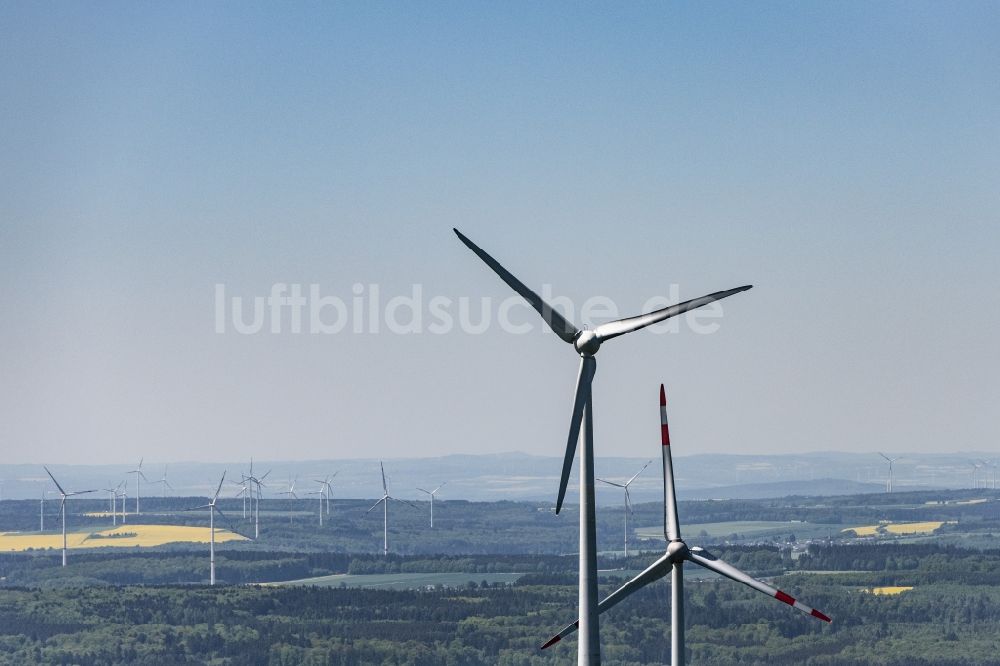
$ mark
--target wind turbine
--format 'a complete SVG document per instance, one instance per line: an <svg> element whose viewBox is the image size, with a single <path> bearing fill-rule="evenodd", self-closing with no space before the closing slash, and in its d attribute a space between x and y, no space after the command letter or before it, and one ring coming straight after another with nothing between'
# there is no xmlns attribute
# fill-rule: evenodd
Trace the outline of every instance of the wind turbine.
<svg viewBox="0 0 1000 666"><path fill-rule="evenodd" d="M44 517L45 515L45 499L47 494L52 491L47 491L43 485L42 490L40 497L40 527L39 531L44 533L45 529Z"/></svg>
<svg viewBox="0 0 1000 666"><path fill-rule="evenodd" d="M602 613L616 605L630 595L650 583L671 574L671 666L683 666L685 657L684 636L683 563L691 562L768 595L820 620L831 622L830 617L797 601L791 596L756 579L698 547L688 547L681 537L677 509L666 408L665 390L661 383L660 394L661 436L664 483L664 532L667 543L666 553L637 576L600 602L598 612ZM579 621L565 627L543 645L542 649L548 648L576 630L579 625Z"/></svg>
<svg viewBox="0 0 1000 666"><path fill-rule="evenodd" d="M331 475L327 476L322 480L315 480L316 483L320 483L325 493L326 512L329 517L330 513L330 501L332 493L332 486L331 481L336 477L339 471Z"/></svg>
<svg viewBox="0 0 1000 666"><path fill-rule="evenodd" d="M165 465L162 478L154 483L162 484L162 497L165 498L167 489L173 490L174 489L167 480L167 466Z"/></svg>
<svg viewBox="0 0 1000 666"><path fill-rule="evenodd" d="M289 490L280 492L277 494L282 495L287 495L291 498L298 500L299 498L294 489L297 482L297 478L293 480L290 478ZM294 510L289 510L289 519L291 525L293 521Z"/></svg>
<svg viewBox="0 0 1000 666"><path fill-rule="evenodd" d="M244 474L240 482L233 481L232 483L241 488L233 497L242 497L242 517L244 521L247 516L247 496L249 492L249 485L248 487L249 479ZM251 512L252 510L252 503L251 505Z"/></svg>
<svg viewBox="0 0 1000 666"><path fill-rule="evenodd" d="M433 528L434 526L434 504L435 494L448 482L442 482L439 486L430 491L420 488L416 489L430 496L430 527Z"/></svg>
<svg viewBox="0 0 1000 666"><path fill-rule="evenodd" d="M123 482L114 488L106 488L102 490L105 492L109 492L109 501L110 509L113 521L113 526L117 526L117 503L116 499L118 495L118 492L121 488Z"/></svg>
<svg viewBox="0 0 1000 666"><path fill-rule="evenodd" d="M64 568L67 564L67 549L66 518L65 505L67 497L95 492L95 490L90 490L71 492L67 493L57 481L47 467L43 466L49 476L58 489L61 497L60 507L62 527L62 539L63 543L62 552L62 565Z"/></svg>
<svg viewBox="0 0 1000 666"><path fill-rule="evenodd" d="M127 487L127 481L123 481L119 484L119 488L122 492L116 495L121 498L121 522L123 525L126 524L126 503L127 495L126 491Z"/></svg>
<svg viewBox="0 0 1000 666"><path fill-rule="evenodd" d="M141 458L137 468L128 472L129 473L136 473L136 516L139 516L140 512L140 477L144 480L148 480L141 470L143 461L143 458Z"/></svg>
<svg viewBox="0 0 1000 666"><path fill-rule="evenodd" d="M225 516L219 508L217 508L216 503L222 486L225 479L225 473L224 471L214 495L208 504L195 507L192 510L208 508L210 513L210 585L214 587L216 578L215 575L215 537L214 516L217 511L221 517L225 518Z"/></svg>
<svg viewBox="0 0 1000 666"><path fill-rule="evenodd" d="M250 468L250 472L247 478L256 488L256 493L251 490L251 512L254 517L254 539L259 539L260 515L260 503L262 495L263 480L272 472L269 470L259 478L253 476L253 462L251 458ZM254 511L254 494L256 494L256 511Z"/></svg>
<svg viewBox="0 0 1000 666"><path fill-rule="evenodd" d="M324 501L325 491L322 487L320 490L312 491L307 492L308 495L317 495L319 500L319 527L323 527Z"/></svg>
<svg viewBox="0 0 1000 666"><path fill-rule="evenodd" d="M392 500L400 502L416 508L412 503L392 497L388 492L386 479L384 471L384 467L380 459L380 466L383 488L383 495L366 513L366 515L376 508L382 503L384 511L384 543L383 554L388 555L388 500Z"/></svg>
<svg viewBox="0 0 1000 666"><path fill-rule="evenodd" d="M624 557L628 558L628 550L629 528L628 524L629 516L632 512L632 507L628 488L633 481L651 464L652 460L650 460L634 475L623 484L618 483L599 478L597 480L606 484L624 489L625 499L625 520L624 524L625 528L624 541Z"/></svg>
<svg viewBox="0 0 1000 666"><path fill-rule="evenodd" d="M888 475L886 489L886 493L893 493L893 463L902 458L902 456L898 456L894 458L891 458L880 452L878 454L888 462Z"/></svg>
<svg viewBox="0 0 1000 666"><path fill-rule="evenodd" d="M457 230L453 229L459 239L483 261L509 286L524 298L563 341L572 345L581 358L573 409L556 506L556 514L561 510L578 441L582 442L579 480L580 486L579 609L582 637L578 651L578 666L598 665L600 661L597 585L596 526L594 495L593 410L591 387L596 370L595 355L604 342L751 288L752 284L714 293L651 312L599 325L593 330L579 330L484 251Z"/></svg>

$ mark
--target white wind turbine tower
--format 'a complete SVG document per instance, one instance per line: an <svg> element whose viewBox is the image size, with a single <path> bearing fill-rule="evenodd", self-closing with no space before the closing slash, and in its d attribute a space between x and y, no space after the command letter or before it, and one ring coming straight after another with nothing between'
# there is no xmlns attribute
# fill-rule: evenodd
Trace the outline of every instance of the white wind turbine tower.
<svg viewBox="0 0 1000 666"><path fill-rule="evenodd" d="M902 458L902 456L898 456L892 459L879 451L879 455L888 462L888 475L886 485L886 493L893 493L893 464Z"/></svg>
<svg viewBox="0 0 1000 666"><path fill-rule="evenodd" d="M242 517L244 521L247 516L247 496L249 492L249 488L248 483L250 483L249 478L243 475L242 480L238 482L235 481L231 482L241 489L233 496L237 498L242 498Z"/></svg>
<svg viewBox="0 0 1000 666"><path fill-rule="evenodd" d="M295 492L295 485L297 482L297 478L293 480L290 477L290 481L289 490L277 493L280 495L286 495L297 500L299 499L298 495ZM289 521L291 525L293 521L294 510L294 506L293 509L289 511Z"/></svg>
<svg viewBox="0 0 1000 666"><path fill-rule="evenodd" d="M981 465L977 462L973 462L969 464L973 467L972 474L972 488L978 488L978 471Z"/></svg>
<svg viewBox="0 0 1000 666"><path fill-rule="evenodd" d="M578 651L578 666L595 666L600 663L597 585L596 526L594 491L593 415L591 386L596 370L595 355L604 342L751 288L751 284L714 293L648 313L599 325L593 330L579 330L484 251L457 230L453 229L460 240L482 260L509 286L524 298L563 341L572 345L581 358L573 409L556 506L556 514L561 510L578 441L582 442L579 480L580 486L579 609L582 637Z"/></svg>
<svg viewBox="0 0 1000 666"><path fill-rule="evenodd" d="M106 488L102 490L105 492L109 492L109 504L113 522L113 526L117 526L117 503L116 499L118 496L118 492L121 488L124 481L114 488Z"/></svg>
<svg viewBox="0 0 1000 666"><path fill-rule="evenodd" d="M174 490L167 480L167 466L165 465L162 477L154 483L162 484L162 497L166 499L166 493L167 489Z"/></svg>
<svg viewBox="0 0 1000 666"><path fill-rule="evenodd" d="M629 487L634 480L653 462L650 460L635 474L632 477L622 484L599 478L596 480L609 485L624 489L625 501L625 515L624 524L625 528L624 539L624 557L628 558L629 525L628 523L630 514L632 513L632 506L629 491Z"/></svg>
<svg viewBox="0 0 1000 666"><path fill-rule="evenodd" d="M317 483L321 484L325 497L325 504L327 517L330 515L330 501L332 493L332 480L336 477L339 471L331 475L327 476L322 480L313 480Z"/></svg>
<svg viewBox="0 0 1000 666"><path fill-rule="evenodd" d="M260 531L260 503L262 495L262 487L266 486L263 482L272 471L269 470L259 478L253 476L253 462L251 458L250 473L247 478L256 489L256 492L251 488L251 513L253 514L254 526L254 539L258 540ZM256 495L256 502L254 502L254 495ZM254 504L256 504L256 511L254 511Z"/></svg>
<svg viewBox="0 0 1000 666"><path fill-rule="evenodd" d="M140 512L140 477L144 480L148 480L141 470L143 461L142 457L136 469L128 471L128 473L136 473L136 516L139 516Z"/></svg>
<svg viewBox="0 0 1000 666"><path fill-rule="evenodd" d="M119 489L121 489L121 492L116 494L121 500L121 524L126 525L126 503L127 495L126 491L127 487L127 480L123 481L119 484Z"/></svg>
<svg viewBox="0 0 1000 666"><path fill-rule="evenodd" d="M671 666L683 666L685 658L684 633L683 563L691 562L725 577L748 586L823 621L830 622L830 617L797 601L791 596L756 579L698 547L688 547L681 537L678 516L667 419L665 389L660 384L661 444L664 481L664 532L667 543L666 553L637 576L599 603L599 613L605 612L636 591L650 583L671 574ZM579 621L565 627L542 646L544 650L578 629Z"/></svg>
<svg viewBox="0 0 1000 666"><path fill-rule="evenodd" d="M313 491L309 491L305 494L310 495L317 495L319 502L319 527L323 527L324 505L324 501L325 491L322 487L320 490Z"/></svg>
<svg viewBox="0 0 1000 666"><path fill-rule="evenodd" d="M433 528L434 526L434 502L436 493L448 482L443 482L438 486L430 491L420 488L415 488L418 490L430 496L430 527Z"/></svg>
<svg viewBox="0 0 1000 666"><path fill-rule="evenodd" d="M210 585L214 586L216 578L215 573L215 537L214 516L217 511L221 517L225 517L221 510L216 505L217 500L222 486L225 479L225 473L224 471L214 495L208 504L195 507L192 510L208 508L210 513Z"/></svg>
<svg viewBox="0 0 1000 666"><path fill-rule="evenodd" d="M62 552L62 565L64 568L67 564L67 546L66 519L65 504L68 497L78 495L96 492L95 490L90 490L71 492L67 493L56 480L48 468L43 466L49 476L58 489L61 498L60 507L62 527L62 539L63 543Z"/></svg>
<svg viewBox="0 0 1000 666"><path fill-rule="evenodd" d="M376 508L382 503L384 511L384 543L383 554L388 555L388 500L392 500L406 504L414 508L417 508L412 503L392 497L388 492L386 479L382 462L380 460L380 466L383 488L383 495L366 513L366 515Z"/></svg>
<svg viewBox="0 0 1000 666"><path fill-rule="evenodd" d="M45 526L44 519L45 501L46 495L52 491L47 491L43 485L40 497L40 532L45 532Z"/></svg>

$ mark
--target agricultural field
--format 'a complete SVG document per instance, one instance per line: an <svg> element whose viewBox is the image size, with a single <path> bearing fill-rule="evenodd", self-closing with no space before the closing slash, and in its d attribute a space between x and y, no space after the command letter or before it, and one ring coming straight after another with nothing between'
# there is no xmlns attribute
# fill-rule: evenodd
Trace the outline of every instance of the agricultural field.
<svg viewBox="0 0 1000 666"><path fill-rule="evenodd" d="M683 532L692 543L697 542L697 536L713 540L728 539L736 534L738 538L732 540L750 540L794 536L800 540L810 538L826 538L830 532L829 526L799 521L726 521L722 522L686 524L682 526ZM639 538L663 540L663 530L662 526L636 528L636 534Z"/></svg>
<svg viewBox="0 0 1000 666"><path fill-rule="evenodd" d="M153 524L155 525L123 525L115 528L90 532L73 532L67 534L67 548L72 549L84 549L110 547L150 547L181 542L206 543L210 541L211 529L207 527ZM0 552L20 552L30 550L62 549L62 533L0 533ZM246 541L245 537L227 530L216 528L215 542Z"/></svg>
<svg viewBox="0 0 1000 666"><path fill-rule="evenodd" d="M894 596L914 589L913 586L883 586L870 589L871 594L877 595Z"/></svg>
<svg viewBox="0 0 1000 666"><path fill-rule="evenodd" d="M884 522L878 525L874 525L846 528L840 531L847 533L853 532L857 537L867 537L876 536L881 534L898 535L931 534L941 527L946 521L923 521L921 522L899 523ZM954 524L954 521L949 521L949 524Z"/></svg>
<svg viewBox="0 0 1000 666"><path fill-rule="evenodd" d="M513 584L525 574L518 573L462 573L402 573L362 575L338 574L274 583L272 585L362 588L403 590L407 589L422 589L438 587L464 587L471 583L478 584L485 581L491 584Z"/></svg>

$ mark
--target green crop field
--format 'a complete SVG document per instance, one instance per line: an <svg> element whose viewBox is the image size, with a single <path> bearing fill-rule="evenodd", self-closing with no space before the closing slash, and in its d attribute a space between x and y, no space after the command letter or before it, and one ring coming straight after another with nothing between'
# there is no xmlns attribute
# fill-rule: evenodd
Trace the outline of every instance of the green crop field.
<svg viewBox="0 0 1000 666"><path fill-rule="evenodd" d="M371 574L365 575L337 574L276 583L273 585L292 586L307 586L394 589L418 589L438 586L453 587L460 587L485 581L491 584L516 582L523 574L517 573L395 573L391 574Z"/></svg>
<svg viewBox="0 0 1000 666"><path fill-rule="evenodd" d="M791 521L731 521L725 522L692 524L682 525L684 536L695 545L699 536L714 539L726 538L737 533L741 539L752 539L766 537L775 537L795 534L797 539L810 538L823 538L831 532L837 533L839 529L807 522ZM663 530L661 526L638 527L635 533L641 538L663 540Z"/></svg>

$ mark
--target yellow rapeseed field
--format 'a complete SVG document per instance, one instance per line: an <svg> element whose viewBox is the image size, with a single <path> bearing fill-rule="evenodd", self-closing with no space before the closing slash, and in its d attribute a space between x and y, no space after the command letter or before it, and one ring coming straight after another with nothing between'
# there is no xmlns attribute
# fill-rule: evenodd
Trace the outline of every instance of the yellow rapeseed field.
<svg viewBox="0 0 1000 666"><path fill-rule="evenodd" d="M893 523L887 522L877 525L857 527L843 529L842 532L854 532L858 537L875 536L880 533L884 532L895 535L902 535L928 533L934 532L945 523L942 521L926 521L924 522L902 523Z"/></svg>
<svg viewBox="0 0 1000 666"><path fill-rule="evenodd" d="M95 532L71 533L67 534L67 546L72 549L80 548L154 546L177 542L188 542L207 543L210 539L210 531L209 527L165 525L126 525ZM0 552L10 552L49 548L58 549L62 548L62 538L60 534L0 533ZM243 536L217 527L215 538L217 543L247 540ZM106 538L115 534L135 535ZM97 538L91 538L92 534L101 535Z"/></svg>
<svg viewBox="0 0 1000 666"><path fill-rule="evenodd" d="M876 587L871 589L870 592L875 595L897 595L913 589L913 586L886 586L882 587Z"/></svg>
<svg viewBox="0 0 1000 666"><path fill-rule="evenodd" d="M927 533L935 531L942 526L943 521L925 521L927 522L907 523L894 523L886 525L886 531L895 534L906 534Z"/></svg>
<svg viewBox="0 0 1000 666"><path fill-rule="evenodd" d="M866 526L862 527L847 528L841 531L846 532L852 531L859 537L871 536L875 536L877 532L879 526Z"/></svg>

